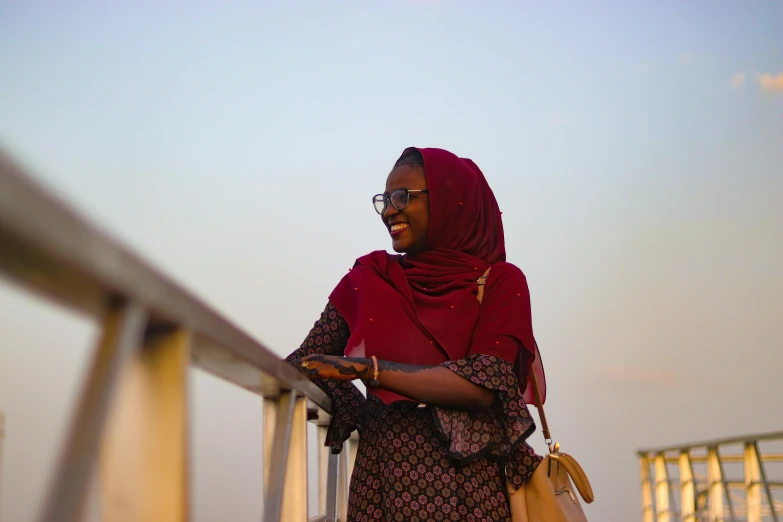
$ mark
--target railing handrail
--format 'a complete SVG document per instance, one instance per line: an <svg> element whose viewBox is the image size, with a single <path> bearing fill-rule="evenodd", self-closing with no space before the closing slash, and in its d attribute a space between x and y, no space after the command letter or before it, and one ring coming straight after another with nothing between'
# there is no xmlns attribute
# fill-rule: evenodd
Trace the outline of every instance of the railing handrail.
<svg viewBox="0 0 783 522"><path fill-rule="evenodd" d="M746 520L750 522L761 522L771 517L771 521L778 522L783 514L783 502L776 498L776 492L783 487L783 482L772 480L767 469L769 463L783 462L783 453L762 451L761 442L783 441L783 432L770 432L704 441L688 444L641 450L637 452L640 466L641 484L641 508L644 522L679 520L694 522L701 520ZM727 463L742 463L741 468L726 468ZM676 473L670 476L670 469L675 469ZM735 451L732 446L740 446Z"/></svg>
<svg viewBox="0 0 783 522"><path fill-rule="evenodd" d="M679 451L690 450L697 448L707 448L730 445L741 444L757 441L766 441L779 439L783 440L783 430L776 432L770 432L758 434L753 434L691 443L667 446L659 448L653 448L637 450L637 456L642 456L652 454L656 454Z"/></svg>
<svg viewBox="0 0 783 522"><path fill-rule="evenodd" d="M264 345L103 231L32 179L0 149L0 271L9 272L13 280L24 282L29 287L91 316L99 318L105 315L107 302L119 295L149 309L153 324L175 324L186 327L192 333L192 363L206 371L253 392L267 397L274 396L282 390L295 390L329 413L331 402L321 390Z"/></svg>
<svg viewBox="0 0 783 522"><path fill-rule="evenodd" d="M326 522L346 520L348 481L355 456L355 437L350 438L342 454L332 454L326 444L329 417L331 402L325 393L275 353L103 231L32 179L0 149L0 273L29 291L64 304L97 320L101 332L74 411L41 513L40 522L73 522L79 520L93 480L98 484L102 520L189 520L189 366L196 366L263 397L264 492L264 522L308 521L308 421L314 422L321 449L317 454L319 515L311 519Z"/></svg>

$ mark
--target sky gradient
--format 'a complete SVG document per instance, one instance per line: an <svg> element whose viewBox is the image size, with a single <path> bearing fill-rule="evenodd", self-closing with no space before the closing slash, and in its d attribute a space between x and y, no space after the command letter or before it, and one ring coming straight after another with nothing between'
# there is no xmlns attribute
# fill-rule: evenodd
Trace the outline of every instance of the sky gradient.
<svg viewBox="0 0 783 522"><path fill-rule="evenodd" d="M637 448L783 429L783 312L783 2L611 2L571 3L419 1L379 2L203 2L69 3L9 0L0 4L0 144L49 186L283 356L297 348L325 304L330 291L358 256L391 244L370 203L402 149L410 145L443 147L474 160L482 168L502 208L509 260L526 272L531 291L534 326L549 379L548 415L555 439L581 462L593 484L597 500L586 512L599 521L640 520ZM2 522L33 522L96 334L94 325L0 283L0 406L7 414L0 511ZM194 521L258 521L261 511L260 403L255 396L193 371ZM542 450L539 431L531 439Z"/></svg>

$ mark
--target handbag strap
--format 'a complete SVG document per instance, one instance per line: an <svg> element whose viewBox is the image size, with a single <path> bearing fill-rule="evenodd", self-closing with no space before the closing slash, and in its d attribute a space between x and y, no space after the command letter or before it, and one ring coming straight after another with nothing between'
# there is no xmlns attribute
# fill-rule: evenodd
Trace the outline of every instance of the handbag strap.
<svg viewBox="0 0 783 522"><path fill-rule="evenodd" d="M542 433L545 439L546 444L551 448L552 440L547 421L543 405L541 400L541 396L534 370L531 364L529 375L529 381L533 388L534 399L534 403L539 413L541 423ZM482 276L478 278L477 283L478 287L477 298L480 304L483 301L484 289L491 267L489 267Z"/></svg>
<svg viewBox="0 0 783 522"><path fill-rule="evenodd" d="M540 391L535 374L534 369L531 364L529 375L530 382L533 387L535 405L538 411L542 427L542 433L545 439L546 444L551 448L552 440L547 421L543 405L541 399Z"/></svg>

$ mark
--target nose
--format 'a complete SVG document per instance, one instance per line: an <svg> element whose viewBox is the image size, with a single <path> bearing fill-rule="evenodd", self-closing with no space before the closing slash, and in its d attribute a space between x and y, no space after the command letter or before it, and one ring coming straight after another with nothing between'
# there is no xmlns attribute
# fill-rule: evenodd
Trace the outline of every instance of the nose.
<svg viewBox="0 0 783 522"><path fill-rule="evenodd" d="M389 220L394 216L400 212L394 207L388 199L386 201L386 207L383 213L382 212L382 217L385 223L388 224Z"/></svg>

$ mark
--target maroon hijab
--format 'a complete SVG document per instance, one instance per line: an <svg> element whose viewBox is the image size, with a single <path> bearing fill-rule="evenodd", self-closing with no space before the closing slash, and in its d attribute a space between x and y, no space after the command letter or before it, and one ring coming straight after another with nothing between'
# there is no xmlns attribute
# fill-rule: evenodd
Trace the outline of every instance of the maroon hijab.
<svg viewBox="0 0 783 522"><path fill-rule="evenodd" d="M498 278L508 269L519 270L504 262L506 257L501 213L493 193L476 163L441 149L423 148L418 150L422 154L430 204L430 218L425 250L416 254L400 256L377 251L360 258L331 294L330 300L348 323L351 333L345 352L346 356L375 356L379 359L422 365L434 365L463 358L470 353L485 353L472 337L481 311L477 298L477 279L492 266L489 279ZM528 289L523 276L515 279L517 288L504 288L504 292L521 297L490 310L485 306L482 310L481 330L512 338L529 354L515 354L510 361L522 372L521 362L537 354L537 377L543 394L544 380L532 330ZM406 398L385 390L369 389L387 403ZM533 403L529 387L525 395L527 403ZM523 383L527 376L519 375Z"/></svg>

